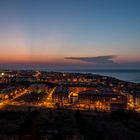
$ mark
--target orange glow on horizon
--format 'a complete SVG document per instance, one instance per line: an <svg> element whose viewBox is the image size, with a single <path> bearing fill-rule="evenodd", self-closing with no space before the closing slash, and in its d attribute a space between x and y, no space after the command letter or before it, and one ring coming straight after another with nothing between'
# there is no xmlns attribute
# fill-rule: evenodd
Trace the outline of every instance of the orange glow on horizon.
<svg viewBox="0 0 140 140"><path fill-rule="evenodd" d="M65 64L63 65L68 64L88 64L88 62L81 61L77 60L74 60L64 59L64 57L58 56L41 56L37 55L39 56L34 55L30 56L32 55L21 54L17 55L18 54L13 55L15 54L11 54L7 55L0 55L0 63L6 63L4 64L9 63L13 64L16 63L21 63L25 64L28 63L26 64L31 63L46 64Z"/></svg>
<svg viewBox="0 0 140 140"><path fill-rule="evenodd" d="M140 56L120 56L116 58L115 59L114 61L118 63L131 63L140 62Z"/></svg>
<svg viewBox="0 0 140 140"><path fill-rule="evenodd" d="M1 52L0 57L0 63L38 63L42 64L44 63L53 64L57 64L55 63L60 64L91 64L91 63L78 60L63 59L65 58L63 56L47 55L48 54L44 55L40 55L42 54L38 55L25 53L18 52L18 54L13 52L14 53L2 54ZM118 63L122 64L120 63L127 63L140 62L140 57L136 56L137 57L126 57L128 56L124 57L120 56L112 60L117 63Z"/></svg>

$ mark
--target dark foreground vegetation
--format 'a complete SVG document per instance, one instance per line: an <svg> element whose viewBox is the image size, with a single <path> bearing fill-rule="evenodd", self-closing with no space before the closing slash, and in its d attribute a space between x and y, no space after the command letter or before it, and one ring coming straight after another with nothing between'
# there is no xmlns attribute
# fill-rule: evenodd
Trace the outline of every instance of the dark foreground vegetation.
<svg viewBox="0 0 140 140"><path fill-rule="evenodd" d="M129 111L120 110L112 113L99 112L83 111L58 110L50 110L52 109L44 110L42 109L38 110L30 108L26 112L16 111L0 111L0 140L139 140L140 136L140 115L134 111L129 110Z"/></svg>

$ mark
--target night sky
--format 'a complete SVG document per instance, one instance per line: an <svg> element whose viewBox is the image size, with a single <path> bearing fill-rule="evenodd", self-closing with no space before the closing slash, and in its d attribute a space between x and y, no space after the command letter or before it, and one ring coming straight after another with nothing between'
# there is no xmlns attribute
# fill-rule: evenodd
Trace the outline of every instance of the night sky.
<svg viewBox="0 0 140 140"><path fill-rule="evenodd" d="M0 64L36 64L46 66L49 68L85 68L106 68L140 68L140 0L0 0Z"/></svg>

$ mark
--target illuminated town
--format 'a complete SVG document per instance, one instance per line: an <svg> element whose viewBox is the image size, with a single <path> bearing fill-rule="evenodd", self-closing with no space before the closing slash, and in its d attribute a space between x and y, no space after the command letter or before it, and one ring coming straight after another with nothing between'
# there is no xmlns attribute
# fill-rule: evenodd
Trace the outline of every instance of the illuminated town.
<svg viewBox="0 0 140 140"><path fill-rule="evenodd" d="M140 84L136 84L119 80L109 77L97 75L88 74L70 73L52 72L30 71L2 71L0 78L1 85L0 98L0 105L1 109L5 109L7 106L20 107L20 106L29 107L56 108L63 108L73 110L97 110L110 112L122 108L126 110L131 109L135 110L139 112L140 110L140 98L139 94L140 90Z"/></svg>
<svg viewBox="0 0 140 140"><path fill-rule="evenodd" d="M0 136L4 140L9 138L9 136L12 137L12 140L18 140L22 136L22 140L29 139L35 139L52 140L54 135L54 139L56 139L57 135L69 140L81 140L87 138L90 140L92 138L96 138L102 139L108 137L109 134L111 138L114 137L115 133L111 132L107 129L114 129L111 127L116 127L114 132L118 132L118 139L122 132L120 128L115 126L116 120L114 124L110 121L115 118L118 119L125 120L125 115L118 115L121 110L126 112L127 119L131 118L131 116L135 118L139 118L140 106L140 84L119 80L115 78L104 76L87 73L88 74L78 73L54 72L26 70L1 70L0 79L0 113L2 118L0 118L0 125L4 121L2 116L4 116L5 120L9 119L8 124L5 123L4 127L0 131L1 135ZM90 122L93 126L98 124L97 130L93 133L94 126L91 131L85 132L88 128ZM107 135L100 138L99 132L106 129ZM105 125L101 131L100 123ZM111 126L107 128L106 120ZM122 137L128 139L128 134ZM37 119L37 124L36 124L34 119ZM78 123L76 127L75 121ZM133 138L133 132L131 132L132 136ZM74 116L75 120L72 120ZM87 126L85 128L85 122ZM62 130L63 134L60 134ZM39 135L42 135L38 139ZM2 133L7 134L6 136ZM123 130L125 127L123 125ZM99 119L102 118L102 121ZM29 130L26 128L29 127ZM116 114L115 116L112 114ZM96 119L96 123L94 122Z"/></svg>
<svg viewBox="0 0 140 140"><path fill-rule="evenodd" d="M92 74L73 73L59 72L32 71L17 70L11 71L5 70L1 70L0 81L0 105L1 115L3 111L8 111L10 116L13 111L18 113L18 116L21 112L25 112L22 114L24 119L26 113L28 117L29 116L36 111L41 111L39 117L47 116L51 113L48 112L53 112L57 115L58 111L64 115L63 113L69 114L69 118L75 111L87 112L93 117L94 116L99 117L102 113L102 116L106 116L106 114L110 115L115 112L121 110L129 111L130 110L136 111L138 114L140 110L140 84L122 81L111 77L104 76ZM44 131L42 135L46 135L46 139L52 138L52 135L59 133L49 129L46 133ZM76 130L69 130L76 133L72 138L67 138L70 139L82 139L83 135L79 134ZM15 140L19 138L19 136L15 135ZM40 132L44 130L43 128L40 128ZM46 119L41 118L40 122ZM40 124L40 127L45 124L46 123ZM31 133L28 138L31 139ZM54 121L55 125L57 123ZM25 133L24 136L26 140ZM16 128L11 127L12 129Z"/></svg>

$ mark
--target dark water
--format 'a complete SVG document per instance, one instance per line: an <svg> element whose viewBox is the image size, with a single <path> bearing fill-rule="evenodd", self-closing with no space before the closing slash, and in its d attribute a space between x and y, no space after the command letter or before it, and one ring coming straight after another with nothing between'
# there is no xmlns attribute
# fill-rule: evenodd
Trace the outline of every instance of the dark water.
<svg viewBox="0 0 140 140"><path fill-rule="evenodd" d="M103 75L117 78L118 79L131 82L140 83L140 70L67 70L67 72L76 72L89 73Z"/></svg>
<svg viewBox="0 0 140 140"><path fill-rule="evenodd" d="M114 77L118 79L131 82L140 83L140 69L138 70L132 69L134 70L127 69L119 70L113 69L115 70L104 69L106 70L101 69L87 70L68 70L52 69L47 69L46 66L42 65L44 66L31 65L33 66L27 65L0 65L0 69L7 69L20 70L24 69L25 70L36 70L51 71L69 72L84 73L89 73L102 75L107 76Z"/></svg>

